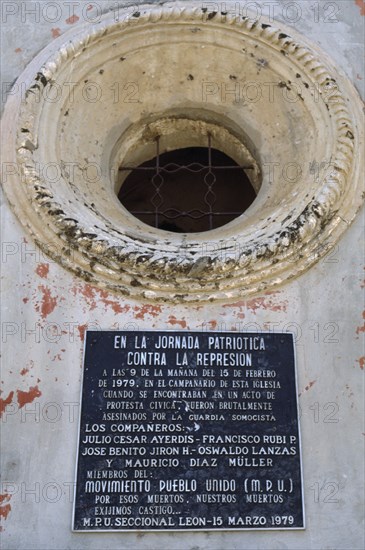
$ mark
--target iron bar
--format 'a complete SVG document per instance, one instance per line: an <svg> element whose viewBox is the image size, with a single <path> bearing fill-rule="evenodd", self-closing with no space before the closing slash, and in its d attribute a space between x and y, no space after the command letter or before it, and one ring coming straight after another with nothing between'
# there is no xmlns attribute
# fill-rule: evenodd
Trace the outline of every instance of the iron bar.
<svg viewBox="0 0 365 550"><path fill-rule="evenodd" d="M136 171L149 173L150 172L154 173L150 181L154 187L155 192L150 200L155 210L130 210L130 213L137 216L154 216L154 226L159 229L161 218L165 220L174 220L180 218L199 219L208 218L209 222L209 230L214 229L214 218L224 216L237 217L243 213L240 211L232 211L218 212L214 211L213 206L217 200L213 187L217 180L214 172L220 170L253 170L254 166L250 164L242 165L216 166L212 164L212 137L209 132L207 136L208 142L208 164L206 165L199 162L193 162L187 165L183 165L171 162L161 167L160 150L160 136L156 137L156 156L154 166L123 166L119 167L119 171ZM203 173L202 176L207 189L204 198L206 210L194 209L187 211L182 211L172 208L161 209L164 199L161 193L162 186L166 183L163 176L167 174L172 175L183 171L193 174Z"/></svg>

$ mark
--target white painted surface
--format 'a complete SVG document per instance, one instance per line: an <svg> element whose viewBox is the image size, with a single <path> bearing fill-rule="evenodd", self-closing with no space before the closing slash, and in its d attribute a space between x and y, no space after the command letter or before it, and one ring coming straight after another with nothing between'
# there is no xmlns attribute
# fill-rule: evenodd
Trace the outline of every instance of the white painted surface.
<svg viewBox="0 0 365 550"><path fill-rule="evenodd" d="M305 274L271 294L234 304L194 306L159 306L129 301L88 286L45 258L35 247L4 201L2 207L2 400L15 393L2 418L2 494L8 494L0 509L3 516L2 546L7 549L80 549L84 548L197 549L360 549L364 547L363 530L363 371L361 359L365 354L362 339L364 328L362 288L363 282L363 241L364 219L361 213L331 253ZM307 529L302 532L246 532L162 534L75 534L71 532L72 500L76 452L82 353L82 331L86 324L91 328L187 329L230 330L289 330L297 333L297 357ZM309 1L296 2L302 13L295 27L326 50L360 90L365 78L361 58L364 21L354 1L333 2L339 21L323 21L331 12L319 2L319 23ZM19 12L3 21L3 45L5 49L3 81L12 81L39 50L52 40L52 29L66 30L70 6L60 1L63 19L58 22L34 21L29 14L21 21L22 2L2 2L19 8ZM283 9L289 2L277 2L278 19L290 24ZM82 18L82 7L93 3L80 1L74 12ZM32 402L19 407L27 397L19 392L27 392ZM95 2L103 7L114 6L114 2Z"/></svg>

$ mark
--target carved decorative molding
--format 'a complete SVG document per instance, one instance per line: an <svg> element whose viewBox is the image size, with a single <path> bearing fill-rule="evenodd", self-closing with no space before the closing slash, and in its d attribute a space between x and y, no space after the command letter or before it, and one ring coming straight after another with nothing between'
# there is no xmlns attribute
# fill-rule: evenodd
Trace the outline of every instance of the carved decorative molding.
<svg viewBox="0 0 365 550"><path fill-rule="evenodd" d="M49 45L32 62L18 80L25 84L25 96L14 95L9 98L3 118L3 161L9 164L2 182L14 212L42 250L66 268L93 284L136 298L177 302L228 300L270 289L302 273L328 252L350 224L362 204L363 144L363 113L360 99L352 85L337 71L325 54L290 30L271 26L267 21L207 12L184 2L184 6L142 7L139 12L116 21L111 14L104 16L100 24L75 27ZM246 148L262 169L262 185L256 201L244 215L222 228L199 234L179 235L146 227L119 205L115 193L115 172L120 158L127 155L133 139L123 141L138 124L172 115L203 120L205 124L220 125ZM253 102L248 86L261 91L261 99ZM297 170L296 178L287 175L292 164Z"/></svg>

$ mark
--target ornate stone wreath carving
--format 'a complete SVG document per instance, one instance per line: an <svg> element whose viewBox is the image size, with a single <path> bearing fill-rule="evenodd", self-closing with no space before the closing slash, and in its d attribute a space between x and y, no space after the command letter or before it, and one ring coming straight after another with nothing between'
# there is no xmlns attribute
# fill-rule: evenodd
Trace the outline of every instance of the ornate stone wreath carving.
<svg viewBox="0 0 365 550"><path fill-rule="evenodd" d="M114 21L113 14L104 16L100 24L76 27L52 43L33 60L18 81L26 84L25 96L13 95L8 100L3 119L3 159L8 165L3 182L6 194L14 211L41 249L66 268L93 284L136 298L175 302L228 300L269 289L300 274L328 252L354 218L362 203L363 124L361 103L352 85L338 73L327 58L288 30L271 26L268 21L208 12L185 4L184 6L142 7L139 12ZM109 172L116 145L125 131L142 118L164 116L163 103L178 116L192 117L197 113L206 122L219 123L245 144L254 144L252 155L263 168L263 185L252 210L223 228L201 234L179 235L152 229L135 220L115 199L114 182ZM80 88L93 78L93 93L98 91L94 75L122 75L125 73L123 92L132 93L126 84L144 82L148 92L140 99L114 102L116 124L104 130L103 119L111 121L109 96L98 105L90 95L83 102ZM258 80L267 68L271 71L260 87L292 90L286 101L256 105L227 98L237 84L256 71ZM266 175L263 160L271 141L280 161L290 163L302 148L303 176L291 186L283 183L282 172L274 179ZM199 101L198 88L180 94L178 85L185 85L186 69L190 66L189 80L196 79L204 92L206 64L213 75L205 102ZM331 166L308 183L309 165L317 148ZM100 169L100 177L84 176L82 162ZM52 102L60 88L65 89L68 74L73 76L66 96ZM249 121L247 127L238 120L243 112ZM153 53L157 53L161 64L153 67ZM281 136L274 138L275 124L280 128ZM159 68L167 81L158 82ZM122 142L120 156L128 154ZM100 131L103 143L95 145ZM225 91L225 102L216 90ZM50 176L53 167L60 176ZM262 112L267 111L267 128ZM285 143L286 125L290 136ZM143 69L150 71L145 81ZM140 80L129 80L134 73ZM296 123L289 130L292 116ZM157 89L163 96L159 104ZM289 101L297 94L299 101ZM260 119L255 128L255 116ZM184 61L190 55L190 64Z"/></svg>

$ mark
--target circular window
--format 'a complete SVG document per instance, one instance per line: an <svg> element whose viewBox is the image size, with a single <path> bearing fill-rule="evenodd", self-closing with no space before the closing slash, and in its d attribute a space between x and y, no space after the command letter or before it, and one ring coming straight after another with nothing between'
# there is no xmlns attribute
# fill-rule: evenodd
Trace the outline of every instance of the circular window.
<svg viewBox="0 0 365 550"><path fill-rule="evenodd" d="M230 157L211 146L211 135L207 136L208 147L191 147L160 154L159 147L160 138L156 138L156 157L135 168L123 166L118 169L122 172L130 172L122 184L118 196L119 200L128 211L141 221L155 228L178 233L204 232L223 226L244 213L257 196L245 171L252 169L250 165L240 166Z"/></svg>
<svg viewBox="0 0 365 550"><path fill-rule="evenodd" d="M188 108L184 113L166 110L163 117L155 116L132 125L121 136L114 147L109 161L111 173L115 175L115 192L126 211L145 224L154 228L175 233L201 233L214 230L226 225L245 214L256 198L262 184L259 156L253 144L240 128L236 128L230 120L214 112Z"/></svg>
<svg viewBox="0 0 365 550"><path fill-rule="evenodd" d="M89 282L132 297L151 300L183 302L227 300L258 293L299 275L328 251L342 235L362 205L363 143L364 134L362 104L355 89L319 50L290 29L273 27L270 22L203 10L191 2L183 5L143 6L134 14L120 12L120 21L115 21L112 13L104 15L99 25L76 25L38 54L19 79L26 94L10 95L3 116L2 149L5 171L2 183L14 211L40 247L62 265ZM153 167L152 178L145 177Z"/></svg>

